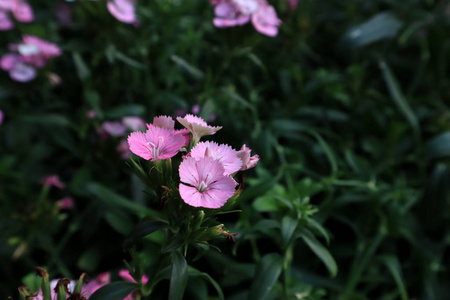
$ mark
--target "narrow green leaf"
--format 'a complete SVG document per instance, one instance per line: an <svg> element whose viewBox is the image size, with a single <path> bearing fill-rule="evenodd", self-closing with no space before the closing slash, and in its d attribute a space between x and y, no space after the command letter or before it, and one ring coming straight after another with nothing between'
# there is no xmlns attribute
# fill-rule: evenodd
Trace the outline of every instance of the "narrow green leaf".
<svg viewBox="0 0 450 300"><path fill-rule="evenodd" d="M121 118L127 116L139 116L144 114L145 112L145 108L143 105L135 104L127 104L125 105L115 106L114 108L105 112L105 117L113 119L117 118Z"/></svg>
<svg viewBox="0 0 450 300"><path fill-rule="evenodd" d="M390 39L396 37L398 30L402 27L402 22L396 18L393 14L385 12L381 12L376 15L367 21L363 23L353 27L345 33L341 40L341 44L345 47L350 48L359 48L384 39Z"/></svg>
<svg viewBox="0 0 450 300"><path fill-rule="evenodd" d="M86 191L104 202L108 205L119 207L125 209L134 213L138 215L149 215L156 216L161 214L153 210L144 206L134 203L124 197L119 195L107 188L99 184L95 183L90 183L85 186Z"/></svg>
<svg viewBox="0 0 450 300"><path fill-rule="evenodd" d="M281 233L284 246L285 245L287 245L291 239L291 238L293 234L297 228L298 224L298 220L294 220L294 219L288 216L284 216L281 223Z"/></svg>
<svg viewBox="0 0 450 300"><path fill-rule="evenodd" d="M145 69L145 65L135 60L116 50L114 54L117 59L132 67L139 69Z"/></svg>
<svg viewBox="0 0 450 300"><path fill-rule="evenodd" d="M321 146L325 153L331 166L332 174L335 174L338 170L337 161L333 151L329 145L325 141L318 133L314 131L310 131L310 132L316 139L319 143L320 147Z"/></svg>
<svg viewBox="0 0 450 300"><path fill-rule="evenodd" d="M139 240L152 233L167 226L167 224L161 221L154 220L150 220L137 225L127 236L124 242L124 247L127 248L134 244L135 243Z"/></svg>
<svg viewBox="0 0 450 300"><path fill-rule="evenodd" d="M138 289L137 283L125 282L113 282L106 285L97 290L88 300L109 300L118 299L116 300L122 299L126 297L134 291Z"/></svg>
<svg viewBox="0 0 450 300"><path fill-rule="evenodd" d="M381 261L385 264L391 273L396 283L401 296L401 300L405 300L409 299L408 296L405 286L404 282L400 265L397 257L390 255L384 255L380 257Z"/></svg>
<svg viewBox="0 0 450 300"><path fill-rule="evenodd" d="M21 118L22 121L27 122L38 124L56 126L69 127L71 124L68 118L65 116L57 114L41 114L37 115L23 115Z"/></svg>
<svg viewBox="0 0 450 300"><path fill-rule="evenodd" d="M255 272L255 276L250 288L248 300L252 300L257 299L262 300L266 297L276 282L281 273L283 265L283 259L279 254L275 253L271 253L264 256L260 261L257 267Z"/></svg>
<svg viewBox="0 0 450 300"><path fill-rule="evenodd" d="M188 275L188 266L186 261L184 257L181 253L177 252L172 252L172 266L170 283L169 294L169 300L182 300L187 283Z"/></svg>
<svg viewBox="0 0 450 300"><path fill-rule="evenodd" d="M178 234L176 234L167 241L166 242L166 243L162 245L161 252L164 253L169 253L175 251L179 248L184 244L184 237Z"/></svg>
<svg viewBox="0 0 450 300"><path fill-rule="evenodd" d="M118 232L124 235L128 234L131 230L133 226L131 219L127 213L122 210L116 209L112 209L114 210L108 210L104 215L105 220L107 221L110 226Z"/></svg>
<svg viewBox="0 0 450 300"><path fill-rule="evenodd" d="M309 230L303 228L301 236L302 238L308 246L322 261L325 265L329 271L332 277L336 276L338 270L337 265L334 259L329 252L314 236Z"/></svg>
<svg viewBox="0 0 450 300"><path fill-rule="evenodd" d="M394 102L400 111L404 116L408 122L417 138L420 136L420 129L419 124L415 115L404 96L396 79L391 71L389 67L383 59L379 59L379 66L382 72L383 77L387 85L390 94Z"/></svg>
<svg viewBox="0 0 450 300"><path fill-rule="evenodd" d="M185 60L182 58L175 55L171 55L170 59L174 62L188 73L193 77L196 79L203 79L205 76L203 72L197 68L190 64Z"/></svg>
<svg viewBox="0 0 450 300"><path fill-rule="evenodd" d="M76 68L77 70L78 76L82 81L90 77L91 74L89 69L87 65L84 61L81 55L77 52L73 52L72 55L73 60Z"/></svg>
<svg viewBox="0 0 450 300"><path fill-rule="evenodd" d="M327 232L323 226L315 220L312 218L308 218L308 222L307 224L309 227L310 228L316 231L322 235L326 240L327 244L329 244L329 236Z"/></svg>
<svg viewBox="0 0 450 300"><path fill-rule="evenodd" d="M218 294L218 299L220 300L224 300L224 296L221 288L219 284L209 275L207 273L201 272L191 267L189 267L189 276L199 276L204 278L211 283L216 290Z"/></svg>

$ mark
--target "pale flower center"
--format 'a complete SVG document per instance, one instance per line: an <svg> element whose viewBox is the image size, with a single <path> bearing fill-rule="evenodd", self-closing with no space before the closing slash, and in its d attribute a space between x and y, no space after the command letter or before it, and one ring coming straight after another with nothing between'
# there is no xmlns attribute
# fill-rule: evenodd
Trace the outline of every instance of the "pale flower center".
<svg viewBox="0 0 450 300"><path fill-rule="evenodd" d="M207 190L208 186L208 185L205 181L201 181L198 186L197 188L200 193L201 193Z"/></svg>
<svg viewBox="0 0 450 300"><path fill-rule="evenodd" d="M163 136L159 136L156 144L152 142L147 142L147 144L146 144L149 151L152 155L153 158L155 158L159 157L162 151L161 151L163 147L162 147L164 142L164 138Z"/></svg>

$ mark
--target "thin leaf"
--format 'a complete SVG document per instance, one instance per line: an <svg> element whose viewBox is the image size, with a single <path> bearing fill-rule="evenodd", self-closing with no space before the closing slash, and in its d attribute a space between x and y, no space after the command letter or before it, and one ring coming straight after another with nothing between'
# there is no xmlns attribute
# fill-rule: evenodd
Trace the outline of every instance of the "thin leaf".
<svg viewBox="0 0 450 300"><path fill-rule="evenodd" d="M359 48L381 40L394 38L397 34L398 30L402 27L402 22L396 18L393 14L385 12L381 12L376 15L367 21L352 28L346 32L341 40L341 44L345 47L352 48Z"/></svg>
<svg viewBox="0 0 450 300"><path fill-rule="evenodd" d="M271 290L281 273L283 265L283 259L279 254L275 253L271 253L264 256L260 261L257 267L255 272L254 279L250 288L248 300L252 300L256 300L254 299L262 300L266 297Z"/></svg>
<svg viewBox="0 0 450 300"><path fill-rule="evenodd" d="M118 299L116 300L122 299L126 297L139 287L138 286L137 283L126 282L113 282L102 287L89 297L89 300L109 300Z"/></svg>
<svg viewBox="0 0 450 300"><path fill-rule="evenodd" d="M326 155L331 166L332 174L335 174L338 170L337 161L334 153L330 146L325 141L319 134L314 131L310 131L310 132L316 139L317 140L324 151Z"/></svg>
<svg viewBox="0 0 450 300"><path fill-rule="evenodd" d="M81 56L78 52L73 52L72 55L73 60L76 68L77 69L78 77L83 81L91 76L90 70L89 69L87 65L84 61Z"/></svg>
<svg viewBox="0 0 450 300"><path fill-rule="evenodd" d="M293 234L297 228L298 224L298 220L294 220L294 219L288 216L284 216L282 220L281 225L281 232L283 244L286 245L289 243Z"/></svg>
<svg viewBox="0 0 450 300"><path fill-rule="evenodd" d="M127 236L124 242L124 247L127 248L138 241L138 240L143 238L148 235L167 226L167 224L161 221L154 220L150 220L142 223L136 226Z"/></svg>
<svg viewBox="0 0 450 300"><path fill-rule="evenodd" d="M202 272L199 271L191 267L189 267L189 276L199 276L204 278L210 282L216 290L218 294L218 299L220 300L224 300L224 296L220 286L211 276L206 273Z"/></svg>
<svg viewBox="0 0 450 300"><path fill-rule="evenodd" d="M188 73L193 77L196 79L203 79L205 76L203 72L197 68L190 64L185 60L182 58L175 55L171 55L170 59L174 62Z"/></svg>
<svg viewBox="0 0 450 300"><path fill-rule="evenodd" d="M117 59L127 64L132 67L139 69L145 69L145 65L135 60L128 57L124 54L116 50L114 54Z"/></svg>
<svg viewBox="0 0 450 300"><path fill-rule="evenodd" d="M337 265L334 259L331 255L329 251L319 242L309 230L303 228L301 236L302 238L308 246L322 261L325 265L329 271L332 277L336 276L338 270Z"/></svg>
<svg viewBox="0 0 450 300"><path fill-rule="evenodd" d="M402 274L400 265L397 257L390 255L382 255L384 256L380 257L381 261L385 264L393 276L396 283L401 296L401 300L405 300L409 299L407 293L404 282Z"/></svg>
<svg viewBox="0 0 450 300"><path fill-rule="evenodd" d="M404 116L408 122L412 129L417 139L420 135L420 129L419 124L415 115L404 96L396 79L391 71L389 67L384 60L380 59L379 62L379 66L382 72L383 77L387 85L390 94L392 99L400 111Z"/></svg>
<svg viewBox="0 0 450 300"><path fill-rule="evenodd" d="M184 257L181 253L177 252L172 252L172 265L170 282L169 295L169 300L181 300L183 297L185 289L187 284L188 274L188 266L186 261Z"/></svg>
<svg viewBox="0 0 450 300"><path fill-rule="evenodd" d="M327 244L329 244L329 236L324 227L312 218L308 218L308 226L312 229L320 233L326 240Z"/></svg>

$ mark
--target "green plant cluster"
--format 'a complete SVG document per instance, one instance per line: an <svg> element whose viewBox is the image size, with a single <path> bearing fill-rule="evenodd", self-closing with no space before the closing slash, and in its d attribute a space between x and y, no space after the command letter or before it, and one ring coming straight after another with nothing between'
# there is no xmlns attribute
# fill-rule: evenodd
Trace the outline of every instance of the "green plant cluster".
<svg viewBox="0 0 450 300"><path fill-rule="evenodd" d="M449 296L450 188L450 1L439 0L370 1L300 0L297 10L290 10L284 0L271 1L283 23L276 38L265 37L248 26L223 29L212 26L213 8L207 0L139 0L136 9L140 26L121 23L108 14L105 1L78 0L64 3L71 7L73 26L59 26L54 12L59 1L30 1L37 20L0 34L0 56L8 51L8 44L17 42L23 34L35 35L60 45L64 54L46 66L36 80L25 84L12 81L6 72L0 71L0 108L5 116L0 128L0 295L18 297L17 286L33 285L35 266L42 266L57 277L73 278L85 271L92 279L101 272L124 269L123 260L145 262L145 275L162 277L154 287L151 299L333 299L403 299L445 299ZM194 105L200 105L200 117L217 116L210 124L224 126L215 140L237 148L244 143L261 157L257 167L246 174L245 187L234 207L242 212L214 216L231 232L237 233L236 242L221 237L210 241L219 250L199 247L183 256L174 251L165 273L155 275L165 234L157 227L137 243L124 243L147 216L156 214L149 202L150 192L116 151L121 138L100 139L98 131L103 121L119 120L126 116L138 116L149 122L155 116L189 112ZM57 173L66 185L65 191L41 186L42 177ZM56 211L54 202L68 194L75 200L73 209ZM44 73L57 73L63 81L58 87L50 84ZM142 253L130 255L125 251L132 244ZM93 109L97 116L92 119L85 115ZM176 289L179 281L184 290Z"/></svg>

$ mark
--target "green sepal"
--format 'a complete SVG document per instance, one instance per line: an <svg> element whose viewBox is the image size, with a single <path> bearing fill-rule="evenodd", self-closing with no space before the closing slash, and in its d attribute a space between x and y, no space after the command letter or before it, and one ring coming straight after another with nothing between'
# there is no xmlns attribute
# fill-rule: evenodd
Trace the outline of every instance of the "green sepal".
<svg viewBox="0 0 450 300"><path fill-rule="evenodd" d="M57 300L66 300L66 294L65 287L63 285L59 285L58 287L57 294Z"/></svg>
<svg viewBox="0 0 450 300"><path fill-rule="evenodd" d="M86 273L82 273L77 282L75 287L74 292L78 292L81 293L82 289L83 282L85 281L85 277L87 276Z"/></svg>

